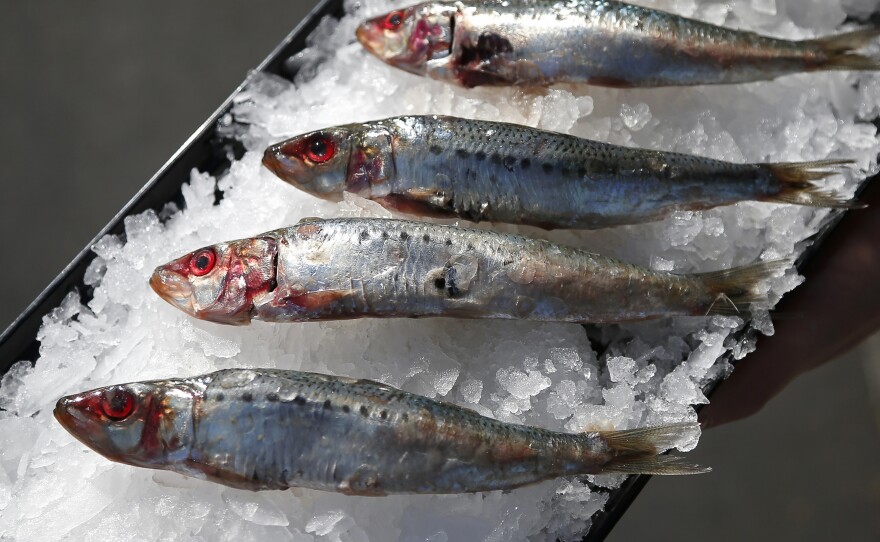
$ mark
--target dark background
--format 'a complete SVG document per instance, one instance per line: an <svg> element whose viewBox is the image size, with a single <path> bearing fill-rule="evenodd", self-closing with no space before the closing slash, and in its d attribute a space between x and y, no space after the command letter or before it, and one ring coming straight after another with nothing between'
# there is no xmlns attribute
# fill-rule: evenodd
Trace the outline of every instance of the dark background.
<svg viewBox="0 0 880 542"><path fill-rule="evenodd" d="M315 0L255 0L247 3L230 0L53 2L32 0L4 3L0 26L0 126L0 229L3 233L0 273L0 327L4 329L191 134L307 12ZM615 541L650 539L661 540L876 540L880 537L880 442L869 394L872 387L864 369L880 360L880 339L823 368L801 378L756 417L708 432L691 458L716 470L707 476L653 479L610 538Z"/></svg>

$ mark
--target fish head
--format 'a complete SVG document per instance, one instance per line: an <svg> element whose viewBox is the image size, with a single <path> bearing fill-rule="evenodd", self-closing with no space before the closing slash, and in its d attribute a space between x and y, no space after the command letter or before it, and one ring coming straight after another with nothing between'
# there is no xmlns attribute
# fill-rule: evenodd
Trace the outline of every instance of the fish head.
<svg viewBox="0 0 880 542"><path fill-rule="evenodd" d="M373 188L380 185L395 175L391 130L387 125L390 120L363 124L354 124L320 130L294 137L271 146L264 153L263 164L281 179L299 189L321 198L339 202L344 191L371 198Z"/></svg>
<svg viewBox="0 0 880 542"><path fill-rule="evenodd" d="M108 386L58 399L53 415L63 427L86 446L113 461L145 467L161 468L187 459L193 439L193 409L199 392L192 383L181 381L154 381Z"/></svg>
<svg viewBox="0 0 880 542"><path fill-rule="evenodd" d="M345 187L351 148L351 131L344 127L320 130L297 136L268 147L264 153L262 163L279 178L300 189L318 197L335 201L340 200Z"/></svg>
<svg viewBox="0 0 880 542"><path fill-rule="evenodd" d="M151 287L162 298L174 306L193 317L218 323L237 325L244 325L250 322L255 298L260 298L275 289L276 283L277 241L270 233L258 237L217 244L194 251L156 268L150 280Z"/></svg>
<svg viewBox="0 0 880 542"><path fill-rule="evenodd" d="M388 64L412 73L425 75L429 61L447 58L451 54L454 28L453 19L457 10L453 3L422 3L405 9L396 10L364 22L356 29L356 36L365 49Z"/></svg>

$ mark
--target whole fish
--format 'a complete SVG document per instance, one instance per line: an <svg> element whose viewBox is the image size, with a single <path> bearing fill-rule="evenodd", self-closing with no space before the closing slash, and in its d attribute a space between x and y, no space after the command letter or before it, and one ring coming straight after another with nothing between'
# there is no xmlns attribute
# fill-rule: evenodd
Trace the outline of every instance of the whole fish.
<svg viewBox="0 0 880 542"><path fill-rule="evenodd" d="M710 470L681 462L679 457L657 455L699 427L693 422L621 431L605 431L571 434L501 422L481 415L469 409L412 394L377 382L293 371L257 369L230 369L196 377L115 385L60 399L53 413L60 423L81 442L113 461L142 467L169 470L243 489L260 490L300 487L368 496L404 493L438 494L506 490L558 477L602 473L694 474Z"/></svg>
<svg viewBox="0 0 880 542"><path fill-rule="evenodd" d="M599 228L658 220L677 210L699 210L751 200L849 208L859 204L823 191L813 183L834 173L834 168L850 163L844 160L792 163L738 164L678 153L628 148L512 124L436 116L406 116L324 129L298 136L267 148L262 162L281 179L315 196L338 201L343 191L355 193L391 209L422 216L458 217L470 220L527 224L547 228Z"/></svg>
<svg viewBox="0 0 880 542"><path fill-rule="evenodd" d="M580 83L616 87L649 87L749 82L772 79L784 74L825 70L878 70L877 60L854 53L877 36L879 30L870 28L831 37L794 42L721 27L658 10L607 0L471 0L428 2L394 11L367 21L357 29L357 37L366 49L384 62L409 72L467 87L486 85L548 86L557 83Z"/></svg>
<svg viewBox="0 0 880 542"><path fill-rule="evenodd" d="M365 317L422 317L439 316L598 323L642 320L672 315L734 314L752 302L764 300L757 283L789 264L779 261L712 273L679 275L656 271L542 240L461 227L387 219L348 218L344 219L305 219L293 227L272 231L252 238L222 243L192 252L156 269L149 283L162 298L193 317L220 323L243 325L254 319L279 322L343 319Z"/></svg>

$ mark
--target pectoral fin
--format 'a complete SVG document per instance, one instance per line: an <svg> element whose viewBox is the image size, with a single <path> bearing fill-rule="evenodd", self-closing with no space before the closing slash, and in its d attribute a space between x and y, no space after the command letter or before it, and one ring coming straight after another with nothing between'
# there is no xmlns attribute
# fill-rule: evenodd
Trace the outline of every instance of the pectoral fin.
<svg viewBox="0 0 880 542"><path fill-rule="evenodd" d="M277 305L293 305L311 311L325 311L331 308L353 294L354 290L348 289L329 289L327 290L322 290L303 292L295 290L288 290L278 297Z"/></svg>
<svg viewBox="0 0 880 542"><path fill-rule="evenodd" d="M400 193L395 193L373 199L384 207L408 214L442 218L456 215L452 203L452 198L444 192L440 191L422 188L413 188Z"/></svg>

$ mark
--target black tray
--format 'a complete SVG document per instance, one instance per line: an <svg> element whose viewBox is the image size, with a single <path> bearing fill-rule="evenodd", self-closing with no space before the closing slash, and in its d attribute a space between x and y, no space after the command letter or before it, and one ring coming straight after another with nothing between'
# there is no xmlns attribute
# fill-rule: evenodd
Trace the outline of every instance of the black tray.
<svg viewBox="0 0 880 542"><path fill-rule="evenodd" d="M250 82L249 76L196 131L168 161L115 216L5 331L0 336L0 375L5 374L14 363L21 360L35 362L39 354L39 342L36 338L43 316L59 305L67 293L77 288L85 303L91 298L91 290L83 281L85 271L95 256L90 247L107 234L124 235L123 218L152 209L158 213L168 202L182 202L181 186L189 180L192 168L217 175L228 169L230 145L217 131L218 122L231 108L232 98ZM288 59L306 47L306 39L326 15L339 18L344 15L343 0L321 0L299 25L278 45L256 70L289 78L294 75L292 65ZM604 540L651 477L642 475L629 477L618 489L612 491L604 510L594 515L592 528L584 540L590 542ZM840 221L840 215L813 238L817 239L798 262L799 269L808 258L813 257L822 239ZM747 329L744 333L754 332Z"/></svg>
<svg viewBox="0 0 880 542"><path fill-rule="evenodd" d="M167 162L113 218L73 260L0 336L0 374L5 374L13 363L20 360L37 360L39 344L36 337L43 316L59 305L66 294L76 287L81 293L85 302L90 298L91 291L83 282L85 270L95 257L90 248L106 234L124 235L123 221L125 217L139 214L149 209L159 212L167 202L182 201L181 186L188 181L193 168L216 175L229 167L227 155L228 146L221 143L217 133L218 120L231 108L232 98L249 83L249 76L195 132ZM258 67L255 71L287 76L292 75L284 65L288 58L305 48L307 38L325 16L341 17L344 13L342 0L321 0L299 25L286 37Z"/></svg>

